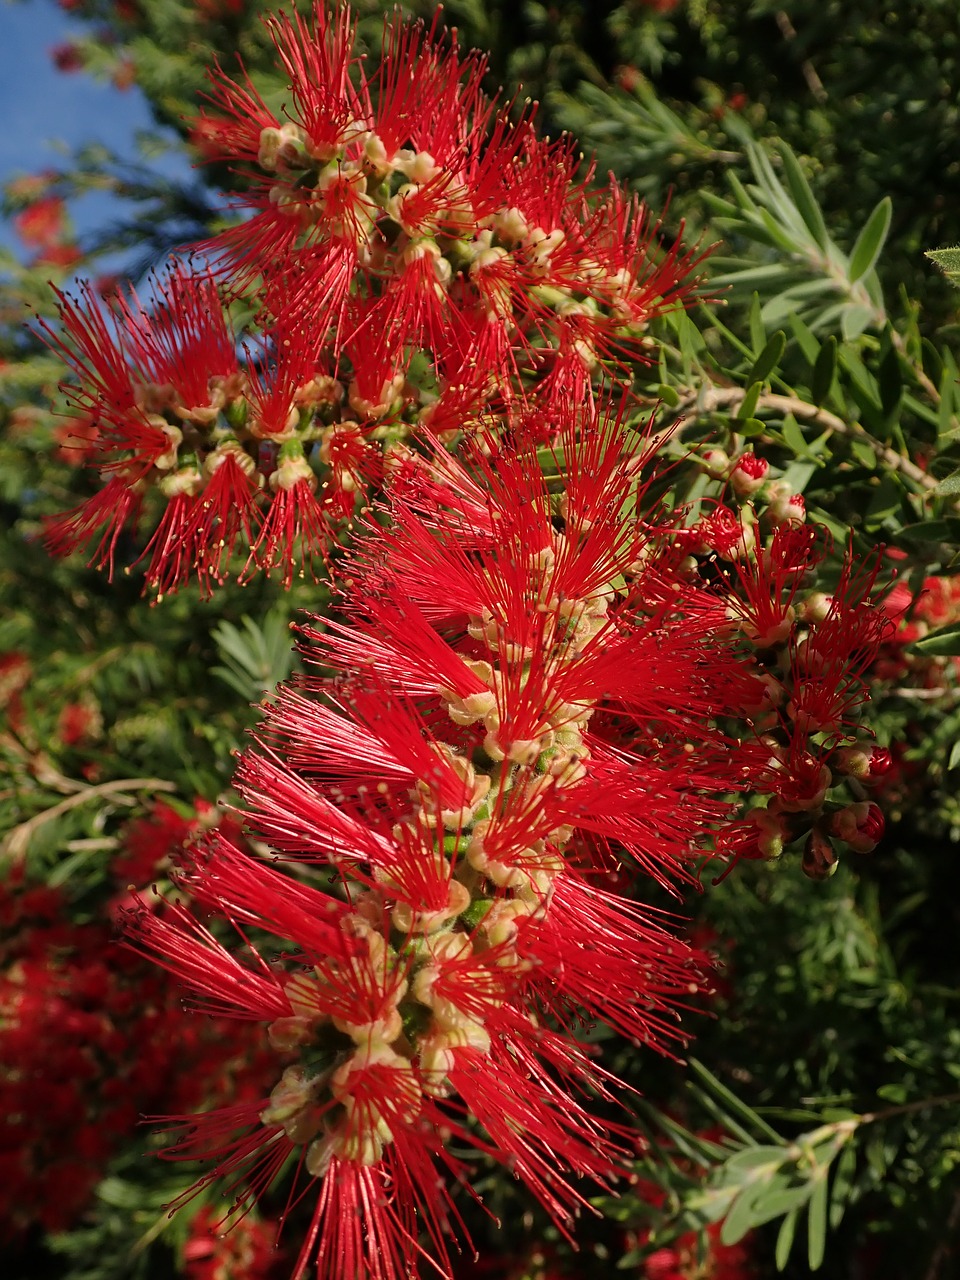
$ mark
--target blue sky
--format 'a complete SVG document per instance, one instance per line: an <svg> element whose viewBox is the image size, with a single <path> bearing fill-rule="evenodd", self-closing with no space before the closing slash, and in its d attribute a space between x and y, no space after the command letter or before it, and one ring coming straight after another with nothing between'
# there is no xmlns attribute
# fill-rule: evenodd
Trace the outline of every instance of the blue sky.
<svg viewBox="0 0 960 1280"><path fill-rule="evenodd" d="M62 74L51 64L50 49L83 29L51 0L0 0L0 167L0 182L21 173L32 173L61 164L65 148L69 150L86 142L100 141L131 160L136 154L134 139L137 130L154 126L146 102L135 86L124 92L97 82L84 73ZM111 197L98 194L85 197L72 209L75 225L81 235L111 214ZM15 248L18 244L9 225L0 220L0 245ZM169 172L172 159L163 166ZM186 172L185 162L178 171Z"/></svg>

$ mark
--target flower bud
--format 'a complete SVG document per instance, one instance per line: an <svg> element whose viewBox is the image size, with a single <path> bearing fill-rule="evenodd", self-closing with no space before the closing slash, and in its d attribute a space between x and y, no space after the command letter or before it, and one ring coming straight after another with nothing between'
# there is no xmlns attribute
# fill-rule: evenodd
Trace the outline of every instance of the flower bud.
<svg viewBox="0 0 960 1280"><path fill-rule="evenodd" d="M808 837L803 851L801 867L804 874L809 878L815 880L823 880L835 873L838 865L836 853L830 840L818 827L814 827Z"/></svg>
<svg viewBox="0 0 960 1280"><path fill-rule="evenodd" d="M769 469L768 462L749 451L743 454L738 460L730 476L730 482L737 495L742 497L751 495L761 488L767 476Z"/></svg>
<svg viewBox="0 0 960 1280"><path fill-rule="evenodd" d="M722 479L728 474L731 463L729 456L723 449L711 448L703 452L700 456L702 462L708 474L715 479Z"/></svg>
<svg viewBox="0 0 960 1280"><path fill-rule="evenodd" d="M781 483L776 486L771 486L771 492L766 514L770 521L777 526L784 523L793 522L803 523L806 519L805 499L799 494L792 493L787 485Z"/></svg>
<svg viewBox="0 0 960 1280"><path fill-rule="evenodd" d="M833 814L830 821L830 834L845 842L855 851L861 853L871 853L884 834L885 820L882 810L873 802L864 801L848 805Z"/></svg>

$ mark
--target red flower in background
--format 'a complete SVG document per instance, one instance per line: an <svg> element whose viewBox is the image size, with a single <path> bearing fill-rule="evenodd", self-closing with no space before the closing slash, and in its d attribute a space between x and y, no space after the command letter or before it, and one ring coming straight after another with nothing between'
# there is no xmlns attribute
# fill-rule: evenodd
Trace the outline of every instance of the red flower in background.
<svg viewBox="0 0 960 1280"><path fill-rule="evenodd" d="M59 71L69 74L83 69L84 65L83 50L70 40L56 45L50 51L50 56L54 65Z"/></svg>
<svg viewBox="0 0 960 1280"><path fill-rule="evenodd" d="M672 1245L654 1251L642 1262L639 1274L644 1280L752 1280L756 1273L751 1260L751 1252L745 1240L733 1245L725 1245L720 1241L721 1224L709 1224L702 1233L691 1232L678 1238Z"/></svg>
<svg viewBox="0 0 960 1280"><path fill-rule="evenodd" d="M15 232L26 245L48 250L53 248L62 240L67 228L66 207L63 199L58 196L52 195L35 200L13 217L12 221Z"/></svg>
<svg viewBox="0 0 960 1280"><path fill-rule="evenodd" d="M286 1279L289 1274L289 1259L275 1246L279 1226L276 1222L256 1220L247 1215L228 1231L224 1231L223 1214L204 1206L190 1223L190 1233L183 1250L185 1280L269 1280L273 1277Z"/></svg>
<svg viewBox="0 0 960 1280"><path fill-rule="evenodd" d="M38 1223L49 1233L69 1229L85 1207L111 1156L132 1134L142 1115L241 1098L258 1091L263 1059L233 1027L185 1015L178 994L160 970L146 966L116 946L109 925L75 923L62 892L26 883L20 870L0 883L0 1234L9 1240Z"/></svg>

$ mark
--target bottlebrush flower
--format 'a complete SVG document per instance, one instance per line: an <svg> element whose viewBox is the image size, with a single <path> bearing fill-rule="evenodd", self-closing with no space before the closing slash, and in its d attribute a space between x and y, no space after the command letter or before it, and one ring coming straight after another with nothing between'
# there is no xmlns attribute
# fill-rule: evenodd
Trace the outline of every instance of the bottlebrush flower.
<svg viewBox="0 0 960 1280"><path fill-rule="evenodd" d="M466 1180L470 1146L510 1166L566 1232L583 1200L563 1174L611 1179L636 1143L628 1129L589 1113L586 1093L610 1099L615 1082L578 1044L572 1029L580 1019L602 1020L637 1042L669 1051L684 1040L675 1015L705 983L705 959L671 930L668 916L604 889L603 872L627 861L664 885L689 878L735 814L728 795L763 782L766 761L754 768L715 724L734 713L743 691L724 607L709 590L684 580L673 534L643 519L643 490L637 479L644 444L608 417L587 410L558 424L550 478L543 474L539 427L518 428L508 452L482 436L458 462L438 446L393 474L388 508L346 567L341 619L308 631L310 657L339 674L282 689L236 776L250 828L284 860L325 869L310 881L246 855L216 833L183 859L180 882L195 906L140 912L130 923L131 943L177 975L206 1010L266 1025L277 1059L275 1088L255 1104L194 1118L171 1158L211 1157L240 1205L257 1197L293 1157L302 1184L314 1179L315 1213L295 1274L315 1261L319 1276L404 1278L414 1273L423 1247L449 1275L448 1235L458 1221L447 1183ZM228 920L248 944L236 953L204 921Z"/></svg>
<svg viewBox="0 0 960 1280"><path fill-rule="evenodd" d="M624 347L642 358L635 330L689 293L697 253L658 248L655 225L643 207L613 186L594 193L575 175L580 161L571 143L538 139L528 117L512 124L479 89L486 62L441 38L437 26L388 24L380 68L369 75L354 48L354 22L348 8L331 15L317 2L310 25L299 16L266 19L294 98L287 117L274 114L249 81L237 83L220 67L211 76L210 108L198 120L197 135L206 157L243 168L251 185L237 200L254 215L201 247L241 282L261 272L265 263L280 264L303 298L322 301L338 317L352 292L379 297L377 332L389 334L397 355L424 342L440 327L469 324L483 331L478 341L525 348L558 345L567 357L590 366Z"/></svg>
<svg viewBox="0 0 960 1280"><path fill-rule="evenodd" d="M126 530L137 540L147 586L163 594L193 578L209 593L230 574L280 569L284 581L326 559L398 448L440 414L461 434L482 411L508 419L535 394L543 409L583 400L600 365L648 359L643 332L650 318L690 297L698 253L658 243L658 226L641 204L612 185L596 191L576 173L580 161L572 143L541 140L528 117L512 125L480 91L484 62L441 38L438 26L388 24L379 70L369 74L354 49L354 25L348 9L332 15L318 2L311 19L277 16L266 20L291 86L290 118L275 115L254 90L217 70L202 127L207 155L249 170L251 216L202 247L216 274L175 264L144 303L131 293L104 300L87 286L79 301L60 294L62 330L39 326L76 376L66 395L99 432L87 460L107 479L106 489L49 524L48 543L57 553L92 547L92 563L112 571ZM248 333L235 333L225 301L247 292L255 318Z"/></svg>
<svg viewBox="0 0 960 1280"><path fill-rule="evenodd" d="M61 554L95 542L93 561L112 570L121 530L159 506L159 520L139 559L147 559L146 582L163 593L195 576L207 591L224 578L237 543L248 549L257 568L284 566L289 580L296 540L303 541L302 558L324 552L340 509L334 505L343 486L343 465L319 468L329 473L331 497L316 496L319 481L305 454L324 429L321 416L327 401L317 381L317 336L303 327L288 331L277 325L261 333L257 348L242 347L233 331L213 279L176 266L158 288L158 299L149 307L132 295L107 304L86 288L82 304L61 294L62 336L44 321L39 325L78 378L67 394L98 431L87 450L87 461L109 477L107 486L79 507L49 524L49 545Z"/></svg>

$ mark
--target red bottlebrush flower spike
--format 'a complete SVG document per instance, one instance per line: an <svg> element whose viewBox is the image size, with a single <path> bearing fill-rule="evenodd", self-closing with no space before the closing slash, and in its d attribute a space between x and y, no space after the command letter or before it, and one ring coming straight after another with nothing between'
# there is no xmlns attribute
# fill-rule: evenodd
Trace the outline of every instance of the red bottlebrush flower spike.
<svg viewBox="0 0 960 1280"><path fill-rule="evenodd" d="M673 535L622 515L643 455L616 421L586 410L557 425L551 481L544 476L541 423L517 430L511 452L497 456L484 437L458 462L436 447L395 477L385 517L348 564L342 619L316 638L320 661L341 675L282 690L267 713L259 747L242 757L237 783L254 829L282 858L330 867L343 891L331 895L240 853L219 835L184 855L180 880L200 910L282 942L272 962L255 949L237 957L182 907L143 913L132 922L132 944L181 977L203 1009L265 1024L278 1058L276 1087L256 1105L200 1117L171 1155L213 1154L243 1204L256 1197L296 1150L301 1179L316 1180L315 1216L296 1274L314 1262L323 1280L340 1275L347 1255L353 1275L402 1280L415 1272L423 1229L442 1274L449 1274L447 1232L457 1219L438 1169L460 1180L466 1168L443 1144L442 1133L511 1165L565 1232L583 1199L562 1174L613 1178L636 1141L626 1129L588 1113L583 1086L609 1099L615 1083L564 1028L578 1018L602 1019L633 1039L668 1052L683 1039L675 1015L705 983L708 960L671 931L667 917L598 888L596 870L628 857L662 883L691 877L698 850L707 853L735 814L726 796L767 775L763 757L751 777L714 722L729 710L734 641L714 596L677 576Z"/></svg>
<svg viewBox="0 0 960 1280"><path fill-rule="evenodd" d="M236 83L219 67L213 74L209 108L199 123L207 156L242 167L251 179L241 200L254 214L199 248L216 272L193 272L181 261L156 285L150 305L129 294L105 302L88 289L81 304L62 297L63 334L41 326L78 378L70 398L98 430L87 460L125 485L52 524L50 542L59 553L95 543L94 562L112 566L128 523L132 563L145 563L146 584L163 594L194 578L207 594L236 569L241 578L278 569L289 586L295 573L319 567L387 469L402 464L404 441L427 424L448 444L476 427L475 414L485 410L509 422L536 390L540 405L552 409L587 398L600 361L647 360L643 332L648 319L690 296L698 255L661 246L646 210L615 188L590 194L571 143L538 139L529 113L514 123L481 93L484 59L462 53L438 26L387 24L379 71L369 76L354 48L355 25L348 9L332 14L317 0L311 18L278 15L266 21L290 84L289 117L274 115L249 82ZM223 299L242 300L255 317L250 334L236 335ZM469 404L469 419L458 421L451 410Z"/></svg>

